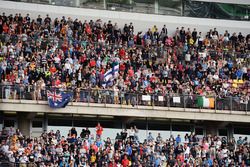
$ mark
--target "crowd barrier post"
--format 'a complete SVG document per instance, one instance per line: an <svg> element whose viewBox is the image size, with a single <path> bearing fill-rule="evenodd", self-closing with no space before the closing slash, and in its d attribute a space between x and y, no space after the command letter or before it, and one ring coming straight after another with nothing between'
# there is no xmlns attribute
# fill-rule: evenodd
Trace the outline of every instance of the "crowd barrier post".
<svg viewBox="0 0 250 167"><path fill-rule="evenodd" d="M247 116L247 107L248 103L246 103L245 106L245 112Z"/></svg>
<svg viewBox="0 0 250 167"><path fill-rule="evenodd" d="M1 97L2 102L4 98L4 87L6 86L1 86L1 94L2 92Z"/></svg>
<svg viewBox="0 0 250 167"><path fill-rule="evenodd" d="M106 108L107 104L107 95L105 90L104 97L104 105Z"/></svg>
<svg viewBox="0 0 250 167"><path fill-rule="evenodd" d="M86 99L89 107L90 105L90 97L91 93L89 89L87 92L86 90L87 95L86 96L87 99Z"/></svg>
<svg viewBox="0 0 250 167"><path fill-rule="evenodd" d="M183 99L183 101L184 113L186 110L186 100L185 96L187 95L182 95Z"/></svg>
<svg viewBox="0 0 250 167"><path fill-rule="evenodd" d="M233 102L232 99L233 101L232 96L230 96L230 114L232 114L232 110L233 106L232 103Z"/></svg>
<svg viewBox="0 0 250 167"><path fill-rule="evenodd" d="M139 96L137 92L136 97L136 106L138 109L139 103Z"/></svg>
<svg viewBox="0 0 250 167"><path fill-rule="evenodd" d="M213 112L217 113L217 96L215 94L214 99L214 109L215 111Z"/></svg>

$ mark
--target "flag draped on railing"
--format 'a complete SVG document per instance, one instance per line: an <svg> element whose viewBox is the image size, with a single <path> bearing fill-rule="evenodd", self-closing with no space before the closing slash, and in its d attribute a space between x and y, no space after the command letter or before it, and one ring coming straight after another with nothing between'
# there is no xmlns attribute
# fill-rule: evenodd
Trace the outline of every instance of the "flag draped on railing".
<svg viewBox="0 0 250 167"><path fill-rule="evenodd" d="M207 108L214 108L215 106L215 99L213 98L207 98L203 96L198 96L197 99L197 103L198 107Z"/></svg>
<svg viewBox="0 0 250 167"><path fill-rule="evenodd" d="M63 108L67 106L67 105L70 101L72 97L72 94L71 93L59 92L57 94L56 90L52 90L54 91L47 91L48 103L51 108Z"/></svg>

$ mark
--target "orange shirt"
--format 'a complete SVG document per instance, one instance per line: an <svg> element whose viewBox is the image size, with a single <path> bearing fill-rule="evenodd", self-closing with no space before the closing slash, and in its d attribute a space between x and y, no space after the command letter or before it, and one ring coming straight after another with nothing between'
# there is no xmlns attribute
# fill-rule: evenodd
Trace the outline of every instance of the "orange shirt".
<svg viewBox="0 0 250 167"><path fill-rule="evenodd" d="M15 153L16 152L18 151L18 148L16 144L14 144L10 146L10 150Z"/></svg>
<svg viewBox="0 0 250 167"><path fill-rule="evenodd" d="M36 65L33 61L30 65L31 70L35 70Z"/></svg>

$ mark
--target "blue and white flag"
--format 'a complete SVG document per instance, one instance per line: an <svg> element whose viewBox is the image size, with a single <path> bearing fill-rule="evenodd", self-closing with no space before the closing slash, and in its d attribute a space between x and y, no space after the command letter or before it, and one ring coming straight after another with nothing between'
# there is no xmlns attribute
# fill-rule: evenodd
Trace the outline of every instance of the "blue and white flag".
<svg viewBox="0 0 250 167"><path fill-rule="evenodd" d="M112 86L114 79L118 77L119 71L119 64L116 65L111 68L113 69L109 69L104 75L104 80L102 84L103 87L110 86Z"/></svg>
<svg viewBox="0 0 250 167"><path fill-rule="evenodd" d="M61 92L57 93L55 90L53 92L49 91L47 91L48 103L51 108L62 108L66 107L66 105L70 102L72 95L71 93L67 93Z"/></svg>
<svg viewBox="0 0 250 167"><path fill-rule="evenodd" d="M114 78L117 78L119 73L119 64L118 64L112 68L112 70Z"/></svg>

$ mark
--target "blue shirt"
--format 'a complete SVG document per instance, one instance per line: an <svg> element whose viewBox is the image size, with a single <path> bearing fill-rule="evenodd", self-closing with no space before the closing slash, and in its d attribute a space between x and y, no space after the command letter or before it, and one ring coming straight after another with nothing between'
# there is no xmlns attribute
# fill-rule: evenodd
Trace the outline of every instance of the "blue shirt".
<svg viewBox="0 0 250 167"><path fill-rule="evenodd" d="M157 158L155 161L155 167L158 167L159 166L161 161L160 158Z"/></svg>
<svg viewBox="0 0 250 167"><path fill-rule="evenodd" d="M237 78L241 78L243 74L243 71L240 69L238 69L236 73Z"/></svg>
<svg viewBox="0 0 250 167"><path fill-rule="evenodd" d="M210 159L208 159L207 162L209 166L212 166L213 165L213 161Z"/></svg>
<svg viewBox="0 0 250 167"><path fill-rule="evenodd" d="M130 146L129 145L126 149L126 150L129 156L130 155L132 154L132 147Z"/></svg>
<svg viewBox="0 0 250 167"><path fill-rule="evenodd" d="M100 147L102 145L102 141L97 141L96 144L97 147Z"/></svg>
<svg viewBox="0 0 250 167"><path fill-rule="evenodd" d="M179 143L181 142L181 138L180 137L176 137L176 142Z"/></svg>
<svg viewBox="0 0 250 167"><path fill-rule="evenodd" d="M228 68L231 69L232 69L233 65L233 63L230 59L228 62Z"/></svg>

